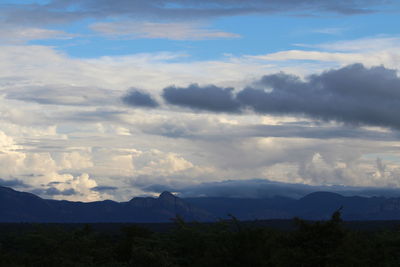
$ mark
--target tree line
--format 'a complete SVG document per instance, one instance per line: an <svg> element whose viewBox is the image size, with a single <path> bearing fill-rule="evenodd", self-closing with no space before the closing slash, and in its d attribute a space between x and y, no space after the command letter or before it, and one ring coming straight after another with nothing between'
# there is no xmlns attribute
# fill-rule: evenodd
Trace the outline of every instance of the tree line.
<svg viewBox="0 0 400 267"><path fill-rule="evenodd" d="M328 221L309 222L297 218L293 219L296 227L293 231L285 231L259 226L253 226L239 222L235 217L231 219L212 224L186 223L178 216L175 220L175 228L165 232L156 232L134 224L122 227L118 233L112 233L96 231L89 225L77 228L53 227L38 224L34 229L27 231L0 231L0 266L55 266L59 267L76 266L135 266L139 267L220 266L238 267L249 266L400 266L400 232L395 230L364 231L350 230L343 226L340 211L336 211Z"/></svg>

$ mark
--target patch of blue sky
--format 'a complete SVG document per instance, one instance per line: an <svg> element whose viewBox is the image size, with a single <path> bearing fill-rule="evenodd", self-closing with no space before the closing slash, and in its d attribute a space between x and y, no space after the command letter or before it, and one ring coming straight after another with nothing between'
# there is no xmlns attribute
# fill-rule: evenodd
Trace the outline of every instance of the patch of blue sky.
<svg viewBox="0 0 400 267"><path fill-rule="evenodd" d="M21 5L38 4L43 5L47 4L52 1L50 0L2 0L1 3L2 4L16 4Z"/></svg>
<svg viewBox="0 0 400 267"><path fill-rule="evenodd" d="M54 46L72 56L89 58L103 56L126 55L140 53L153 53L167 51L171 52L184 53L191 55L187 60L215 60L221 58L226 54L231 54L235 56L248 55L259 55L293 49L315 49L313 48L301 47L296 44L305 44L310 45L380 36L385 35L390 36L399 34L398 23L398 14L392 13L387 14L375 13L352 16L342 16L334 15L321 17L317 16L302 17L282 15L258 16L241 16L221 18L213 21L207 28L230 33L239 34L240 38L228 38L197 40L142 39L133 39L103 36L90 30L88 26L96 21L92 20L81 21L59 28L65 31L79 36L71 40L42 40L30 42L34 44Z"/></svg>
<svg viewBox="0 0 400 267"><path fill-rule="evenodd" d="M105 56L121 56L144 53L157 53L162 52L185 53L190 54L194 50L189 44L178 41L174 41L163 39L134 39L130 40L120 39L113 39L102 37L97 35L87 36L81 35L83 36L68 40L55 40L57 39L32 41L29 44L51 46L61 51L66 52L69 56L77 58L95 58Z"/></svg>
<svg viewBox="0 0 400 267"><path fill-rule="evenodd" d="M400 155L385 153L372 153L370 154L366 154L361 157L362 159L369 160L374 160L378 158L382 159L385 163L385 161L389 161L395 163L400 163Z"/></svg>

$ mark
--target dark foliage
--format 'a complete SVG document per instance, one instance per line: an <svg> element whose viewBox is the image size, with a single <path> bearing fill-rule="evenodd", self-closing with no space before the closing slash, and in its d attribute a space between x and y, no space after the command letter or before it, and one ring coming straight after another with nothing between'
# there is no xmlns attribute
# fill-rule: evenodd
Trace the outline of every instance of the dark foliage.
<svg viewBox="0 0 400 267"><path fill-rule="evenodd" d="M290 231L277 230L254 223L241 223L231 215L231 219L212 224L193 223L187 224L182 218L176 217L174 229L164 232L155 232L136 224L126 224L117 232L96 230L92 225L80 225L76 227L66 227L54 224L39 224L24 228L17 224L0 229L0 266L115 266L161 267L188 266L227 266L231 267L250 266L397 266L400 261L400 232L395 230L361 231L351 230L343 225L340 210L337 210L328 221L305 221L299 218L294 219L295 229Z"/></svg>

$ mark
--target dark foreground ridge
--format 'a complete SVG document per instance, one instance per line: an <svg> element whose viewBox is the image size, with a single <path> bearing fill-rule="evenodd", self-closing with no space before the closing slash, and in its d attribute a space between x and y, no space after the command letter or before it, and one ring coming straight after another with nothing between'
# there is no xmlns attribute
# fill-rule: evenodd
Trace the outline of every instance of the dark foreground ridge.
<svg viewBox="0 0 400 267"><path fill-rule="evenodd" d="M168 192L163 192L158 198L146 197L136 197L127 202L117 202L109 200L88 203L52 200L43 199L31 193L19 192L7 187L0 187L0 222L48 222L71 223L122 223L126 222L145 223L171 222L172 219L178 216L187 221L211 222L226 218L231 214L242 220L290 219L294 217L299 217L309 220L328 220L334 211L342 207L342 216L344 220L400 220L400 198L368 197L353 196L347 197L331 192L314 192L298 200L285 197L277 197L262 199L214 198L188 198L182 199Z"/></svg>
<svg viewBox="0 0 400 267"><path fill-rule="evenodd" d="M32 224L28 223L18 224L0 224L0 266L67 267L71 266L100 267L126 267L130 266L141 267L217 267L226 266L235 267L250 266L254 267L273 266L291 267L296 266L321 267L327 266L399 266L400 258L399 248L400 232L396 229L388 229L373 231L349 230L342 222L340 211L335 211L329 220L309 222L298 218L292 220L292 230L283 231L265 226L243 223L234 218L213 223L186 223L177 217L174 224L164 223L172 226L167 231L155 232L138 224L110 224L122 226L116 231L104 230L100 231L95 224Z"/></svg>

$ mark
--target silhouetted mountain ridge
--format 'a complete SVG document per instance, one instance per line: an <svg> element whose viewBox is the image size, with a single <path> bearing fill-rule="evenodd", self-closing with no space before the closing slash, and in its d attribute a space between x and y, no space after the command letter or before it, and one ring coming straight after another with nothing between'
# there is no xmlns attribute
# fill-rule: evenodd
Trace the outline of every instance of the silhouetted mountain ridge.
<svg viewBox="0 0 400 267"><path fill-rule="evenodd" d="M159 198L143 197L136 197L127 202L117 202L109 200L93 202L75 202L63 200L49 200L43 199L30 193L19 192L9 188L0 187L0 222L169 222L178 215L189 221L212 221L214 217L206 211L194 207L168 192L162 193Z"/></svg>
<svg viewBox="0 0 400 267"><path fill-rule="evenodd" d="M159 198L147 197L135 197L127 202L117 202L109 200L85 203L62 200L51 200L43 199L31 193L19 192L7 187L0 187L0 222L61 222L65 223L88 222L169 222L178 215L187 221L214 221L220 218L225 219L230 213L241 220L268 219L289 219L296 216L306 219L314 220L329 219L333 212L342 207L342 217L346 220L400 220L400 198L345 196L330 192L316 192L309 194L298 200L286 197L276 197L261 199L246 199L218 197L180 198L166 191L160 194Z"/></svg>

